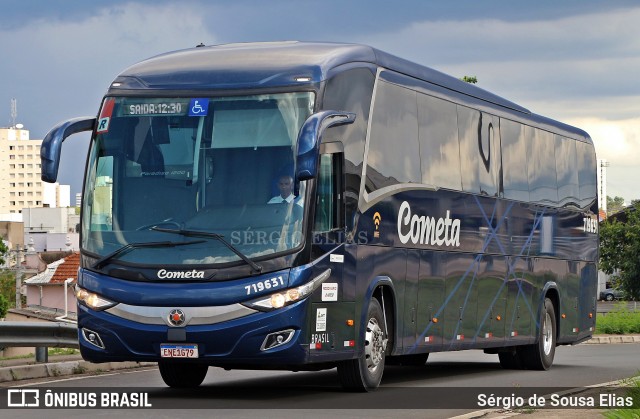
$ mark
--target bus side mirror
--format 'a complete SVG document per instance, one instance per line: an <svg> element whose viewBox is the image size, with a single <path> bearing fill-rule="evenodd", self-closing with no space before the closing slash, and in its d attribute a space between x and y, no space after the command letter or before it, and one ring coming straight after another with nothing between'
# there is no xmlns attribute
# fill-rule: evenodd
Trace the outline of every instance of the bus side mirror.
<svg viewBox="0 0 640 419"><path fill-rule="evenodd" d="M81 117L68 120L60 123L50 130L43 140L41 147L41 179L46 182L51 183L56 182L57 178L61 151L62 143L69 136L80 132L91 131L95 128L96 117Z"/></svg>
<svg viewBox="0 0 640 419"><path fill-rule="evenodd" d="M335 126L354 123L356 117L355 113L328 110L316 113L308 117L302 126L299 133L297 141L298 150L296 160L296 184L301 181L311 179L316 176L319 152L319 148L324 131L329 128Z"/></svg>

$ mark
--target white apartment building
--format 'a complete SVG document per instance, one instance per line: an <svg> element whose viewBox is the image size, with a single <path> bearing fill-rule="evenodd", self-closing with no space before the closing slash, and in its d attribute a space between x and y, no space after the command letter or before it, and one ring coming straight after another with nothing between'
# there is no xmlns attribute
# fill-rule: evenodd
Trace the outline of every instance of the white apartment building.
<svg viewBox="0 0 640 419"><path fill-rule="evenodd" d="M43 207L44 186L41 177L40 148L43 140L29 140L29 130L15 128L0 128L0 214L19 214L24 207Z"/></svg>
<svg viewBox="0 0 640 419"><path fill-rule="evenodd" d="M43 140L29 140L29 130L23 129L19 123L16 127L0 128L0 219L15 221L21 221L20 216L24 208L34 208L48 206L53 208L70 206L70 185L49 184L41 180L41 173L40 150Z"/></svg>

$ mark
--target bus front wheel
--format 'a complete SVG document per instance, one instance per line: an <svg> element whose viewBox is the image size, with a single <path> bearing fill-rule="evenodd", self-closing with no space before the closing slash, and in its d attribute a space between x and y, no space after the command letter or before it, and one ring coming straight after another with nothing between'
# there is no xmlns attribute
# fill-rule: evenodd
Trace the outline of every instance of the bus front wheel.
<svg viewBox="0 0 640 419"><path fill-rule="evenodd" d="M161 376L163 380L169 387L176 388L190 388L197 387L203 382L208 370L208 365L204 364L197 364L181 363L166 361L160 361L158 365Z"/></svg>
<svg viewBox="0 0 640 419"><path fill-rule="evenodd" d="M356 359L344 361L339 364L337 369L340 382L344 388L353 391L360 391L364 392L374 390L379 386L383 373L385 362L385 356L388 334L385 328L384 318L382 309L377 299L372 298L368 308L364 334L364 350L362 355Z"/></svg>

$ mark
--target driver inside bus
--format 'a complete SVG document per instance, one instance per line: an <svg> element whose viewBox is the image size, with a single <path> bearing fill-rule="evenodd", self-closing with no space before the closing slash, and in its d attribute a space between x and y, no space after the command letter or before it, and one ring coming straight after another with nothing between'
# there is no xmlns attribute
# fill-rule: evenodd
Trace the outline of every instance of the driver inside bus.
<svg viewBox="0 0 640 419"><path fill-rule="evenodd" d="M279 177L278 183L278 187L280 194L273 197L266 203L271 204L279 204L283 203L288 204L294 202L302 208L303 203L300 197L296 197L293 193L293 178L289 175L283 175Z"/></svg>

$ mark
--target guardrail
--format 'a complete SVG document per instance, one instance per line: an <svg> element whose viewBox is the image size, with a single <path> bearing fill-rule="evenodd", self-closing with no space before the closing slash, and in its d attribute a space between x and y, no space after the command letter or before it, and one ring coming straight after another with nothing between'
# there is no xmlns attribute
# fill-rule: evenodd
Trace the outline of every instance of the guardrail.
<svg viewBox="0 0 640 419"><path fill-rule="evenodd" d="M0 323L0 348L9 347L36 347L36 362L47 362L47 347L79 348L78 337L78 330L75 325L67 323L37 322L25 322L5 321Z"/></svg>
<svg viewBox="0 0 640 419"><path fill-rule="evenodd" d="M597 306L597 313L606 314L615 310L620 306L626 305L626 309L633 311L640 311L640 303L637 301L609 301L611 302L603 301L598 301Z"/></svg>

